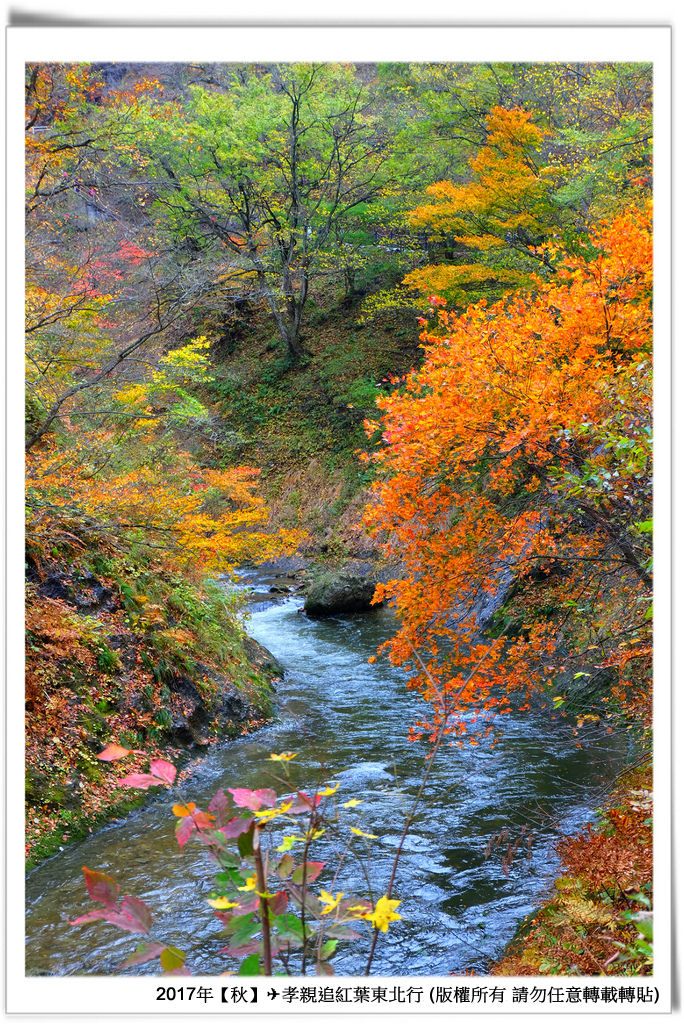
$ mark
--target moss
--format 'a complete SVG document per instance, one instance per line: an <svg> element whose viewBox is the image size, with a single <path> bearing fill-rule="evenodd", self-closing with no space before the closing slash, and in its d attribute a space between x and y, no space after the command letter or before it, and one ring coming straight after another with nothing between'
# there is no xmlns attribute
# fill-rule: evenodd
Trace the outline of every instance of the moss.
<svg viewBox="0 0 684 1024"><path fill-rule="evenodd" d="M113 820L121 817L143 804L148 794L143 793L133 796L128 796L110 804L97 813L87 813L77 808L72 810L63 810L60 814L60 824L40 837L35 844L26 862L26 872L30 871L45 859L54 855L66 846L84 838L89 834Z"/></svg>

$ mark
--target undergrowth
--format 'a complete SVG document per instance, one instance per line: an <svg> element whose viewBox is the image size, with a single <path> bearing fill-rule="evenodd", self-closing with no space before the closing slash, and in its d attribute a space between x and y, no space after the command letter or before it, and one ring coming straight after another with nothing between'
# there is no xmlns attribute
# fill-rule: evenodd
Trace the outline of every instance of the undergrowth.
<svg viewBox="0 0 684 1024"><path fill-rule="evenodd" d="M325 314L312 314L302 337L309 358L295 366L284 362L269 319L254 309L247 338L238 337L234 344L217 350L207 396L220 423L221 438L215 454L222 467L250 460L261 467L263 489L273 526L303 525L310 532L309 549L340 542L342 553L356 551L363 540L357 526L363 495L374 474L356 458L358 450L367 448L369 443L362 423L375 414L375 398L392 389L391 379L404 373L421 358L414 319L407 315L400 325L359 324L362 297L341 301L332 292L315 297Z"/></svg>
<svg viewBox="0 0 684 1024"><path fill-rule="evenodd" d="M564 872L555 883L555 891L547 903L527 920L491 973L504 976L543 975L647 975L653 973L652 908L653 901L652 798L650 769L643 766L626 774L608 804L600 813L598 825L588 824L578 835L564 840L558 845Z"/></svg>

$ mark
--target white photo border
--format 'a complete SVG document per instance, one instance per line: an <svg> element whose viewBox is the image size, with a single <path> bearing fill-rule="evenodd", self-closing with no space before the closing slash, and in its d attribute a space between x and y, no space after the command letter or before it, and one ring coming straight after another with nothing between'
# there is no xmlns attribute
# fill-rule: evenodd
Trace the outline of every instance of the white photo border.
<svg viewBox="0 0 684 1024"><path fill-rule="evenodd" d="M592 1007L590 1012L669 1012L671 1001L671 741L672 719L671 668L671 383L671 29L667 26L541 27L521 26L292 27L253 27L9 28L7 64L8 141L7 192L8 254L23 252L23 112L24 66L27 62L56 61L188 62L192 60L241 63L302 60L372 62L380 60L478 63L482 61L637 61L654 65L654 248L655 252L654 345L655 488L654 713L655 968L653 978L638 979L659 989L658 1004L647 1008L630 1005ZM6 824L6 1010L7 1014L136 1015L189 1013L188 1004L155 1001L159 977L25 977L23 953L24 886L23 812L23 683L24 674L23 539L23 443L19 433L7 437L7 593L13 596L7 605L6 740L7 819ZM24 266L18 256L7 261L7 424L23 423L23 322ZM321 1012L321 1005L296 1003L272 1009L262 996L253 1015ZM374 1013L454 1012L454 1006L432 1007L428 1004L419 1011L412 1005L378 1006ZM236 1018L236 1011L216 999L201 1008L201 1016L229 1011ZM262 991L296 979L248 979ZM468 1005L466 1017L496 1012L495 1007ZM548 1005L521 1005L517 1009L526 1013L547 1013ZM429 987L434 980L459 984L469 979L428 979L412 979ZM589 1009L559 1003L553 1014ZM348 1014L351 1009L330 1004L325 1013ZM372 978L373 984L397 984L402 978ZM572 978L573 984L597 984L596 978ZM517 979L495 978L497 986L511 986ZM569 980L540 978L537 985ZM364 1015L374 1010L364 1004Z"/></svg>

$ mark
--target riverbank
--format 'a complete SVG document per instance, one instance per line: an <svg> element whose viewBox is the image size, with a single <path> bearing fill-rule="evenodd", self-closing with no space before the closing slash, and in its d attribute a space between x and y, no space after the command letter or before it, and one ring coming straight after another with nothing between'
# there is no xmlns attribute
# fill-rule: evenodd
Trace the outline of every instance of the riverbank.
<svg viewBox="0 0 684 1024"><path fill-rule="evenodd" d="M648 759L622 773L610 797L598 811L598 823L585 825L583 829L558 845L563 874L555 880L552 896L523 921L503 955L490 970L490 974L503 976L586 975L647 975L653 972L652 934L653 864L652 772Z"/></svg>
<svg viewBox="0 0 684 1024"><path fill-rule="evenodd" d="M273 683L282 671L268 652L246 635L240 620L238 599L215 585L137 571L116 558L102 559L102 551L91 551L77 562L31 564L27 589L26 854L28 868L139 805L142 798L119 786L119 778L157 756L185 762L223 740L245 735L264 724L273 714ZM127 766L103 764L96 755L111 741L127 745L137 752Z"/></svg>
<svg viewBox="0 0 684 1024"><path fill-rule="evenodd" d="M143 804L149 794L136 794L118 784L119 778L159 756L185 767L220 742L247 735L266 724L273 715L274 682L283 672L269 651L246 634L240 623L241 598L235 589L209 583L190 585L187 580L159 579L125 572L126 567L112 560L105 562L96 553L66 567L60 562L29 566L27 608L27 728L25 849L27 870ZM360 580L376 579L377 568L373 559L327 559L321 551L318 557L288 556L262 564L258 584L268 599L299 591L304 595L314 581L342 571ZM96 756L111 741L128 745L137 751L124 765L103 765Z"/></svg>
<svg viewBox="0 0 684 1024"><path fill-rule="evenodd" d="M605 945L619 954L602 973L646 973L637 926L622 917L649 895L650 860L643 856L633 892L624 878L602 878L598 896L584 877L571 871L584 857L590 865L609 863L604 846L597 856L591 844L608 832L612 854L622 849L625 864L632 864L634 849L622 839L623 823L629 820L628 834L645 851L648 782L645 769L622 779L620 791L599 815L599 825L584 826L597 802L566 816L558 866L565 872L555 883L553 898L530 913L529 889L538 894L531 904L539 906L552 881L547 868L552 863L553 833L544 836L544 814L537 817L542 839L536 838L528 870L522 854L504 871L496 855L488 860L485 847L503 820L514 842L515 829L537 812L538 795L533 799L521 773L529 774L528 760L544 765L540 779L547 808L557 815L558 801L567 802L569 788L586 785L586 778L606 779L600 750L584 764L566 727L553 727L546 752L526 744L524 719L506 726L515 759L499 777L496 803L486 796L483 819L470 807L468 828L478 841L453 845L453 838L437 835L434 815L430 815L429 842L418 825L407 846L414 866L412 911L414 922L434 921L432 902L444 886L447 910L435 919L447 923L452 957L457 955L460 928L473 935L480 949L484 935L492 945L488 908L472 916L472 892L482 891L486 906L493 898L506 928L517 928L516 937L493 967L491 956L459 961L462 970L508 974L574 973L578 963L584 973L601 973L594 962ZM306 756L314 773L318 747L331 770L338 763L347 779L345 797L361 798L367 808L362 827L373 833L378 829L391 850L392 827L388 819L383 830L375 815L379 796L384 803L394 775L399 794L410 781L401 765L421 761L413 756L412 745L398 740L410 721L414 700L398 678L384 704L383 718L399 715L393 742L393 767L366 759L358 766L358 749L363 748L365 758L373 758L371 736L380 732L378 725L357 735L351 749L344 730L366 713L366 697L359 692L357 676L372 675L361 688L380 696L375 669L366 664L366 657L391 628L389 611L380 609L367 616L348 616L317 622L299 614L308 585L322 572L320 564L299 558L275 561L243 574L243 584L257 611L251 627L258 639L241 641L252 665L271 679L276 663L266 650L272 647L300 678L305 664L311 692L306 695L287 686L280 699L285 720L254 736L255 749L296 749L300 727L311 740L299 751L296 765L303 785L309 785ZM85 787L81 807L64 809L50 830L45 815L29 860L30 868L79 839L87 839L80 858L88 858L88 843L107 844L107 836L135 829L140 815L125 818L136 807L150 825L164 811L158 800L148 809L140 807L150 795L133 796L116 785L119 778L136 768L144 770L150 757L159 756L176 762L190 798L196 800L205 774L215 775L214 761L240 764L232 784L266 784L244 753L242 744L220 744L218 735L210 735L206 742L183 747L146 744L134 758L103 765L94 758L105 784ZM439 786L449 793L448 763L454 754L446 748L441 759ZM267 720L256 718L232 734L239 739ZM360 651L353 654L357 636L369 634ZM512 780L523 780L512 805ZM522 816L518 806L526 791L528 808ZM348 662L347 645L352 644L354 667ZM355 563L354 569L363 579L364 565ZM295 734L287 718L295 712ZM169 854L174 852L173 838L168 838ZM491 770L483 763L480 769L487 776ZM497 894L504 885L501 907ZM461 799L473 800L470 790ZM548 779L556 779L550 792ZM441 876L441 860L447 873ZM623 942L624 952L614 942Z"/></svg>

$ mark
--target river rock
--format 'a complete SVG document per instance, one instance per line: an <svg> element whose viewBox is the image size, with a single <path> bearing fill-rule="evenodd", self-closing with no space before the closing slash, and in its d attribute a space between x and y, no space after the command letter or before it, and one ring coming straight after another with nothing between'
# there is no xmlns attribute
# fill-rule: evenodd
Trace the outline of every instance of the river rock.
<svg viewBox="0 0 684 1024"><path fill-rule="evenodd" d="M80 612L89 613L100 610L110 611L117 607L117 600L112 589L103 585L92 572L85 570L79 572L53 571L42 578L29 567L27 578L31 580L36 579L38 592L45 597L63 601L74 606Z"/></svg>
<svg viewBox="0 0 684 1024"><path fill-rule="evenodd" d="M375 591L376 583L374 578L357 576L344 572L330 572L316 580L312 585L306 598L304 610L307 615L313 618L320 618L334 615L338 613L368 611L371 607L371 602Z"/></svg>
<svg viewBox="0 0 684 1024"><path fill-rule="evenodd" d="M581 712L589 710L601 704L601 698L610 694L611 688L619 683L619 673L617 669L611 666L599 668L587 665L583 672L563 674L558 677L555 684L555 692L566 694L566 710Z"/></svg>
<svg viewBox="0 0 684 1024"><path fill-rule="evenodd" d="M257 568L261 577L273 577L285 575L293 575L308 568L310 560L303 556L299 555L292 555L260 562Z"/></svg>
<svg viewBox="0 0 684 1024"><path fill-rule="evenodd" d="M219 708L219 719L224 726L229 723L241 723L248 720L254 712L254 708L243 692L227 680L222 682L221 691L221 702Z"/></svg>
<svg viewBox="0 0 684 1024"><path fill-rule="evenodd" d="M171 734L174 742L189 747L206 745L208 741L210 718L202 695L192 679L188 675L180 674L167 677L167 685L170 691L182 698L182 710L177 705L171 716Z"/></svg>
<svg viewBox="0 0 684 1024"><path fill-rule="evenodd" d="M284 674L284 669L272 653L265 647L247 635L242 641L244 649L250 661L259 669L272 678L275 677L281 678Z"/></svg>

